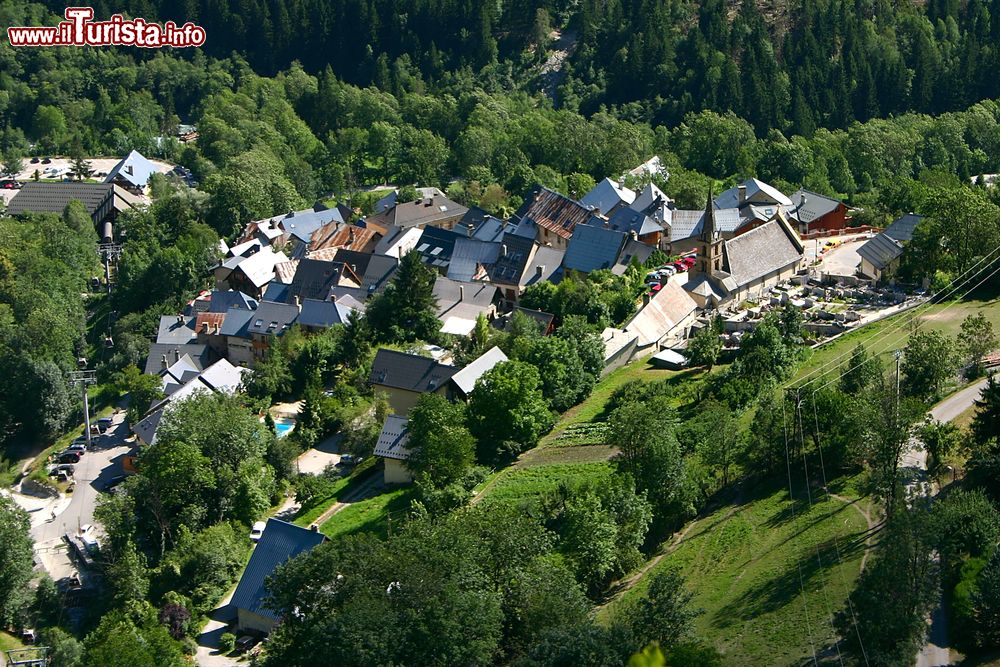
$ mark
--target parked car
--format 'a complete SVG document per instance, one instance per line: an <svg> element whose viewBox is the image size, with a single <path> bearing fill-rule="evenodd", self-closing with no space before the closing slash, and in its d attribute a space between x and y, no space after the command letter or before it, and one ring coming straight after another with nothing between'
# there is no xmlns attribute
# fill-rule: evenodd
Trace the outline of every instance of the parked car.
<svg viewBox="0 0 1000 667"><path fill-rule="evenodd" d="M86 443L73 443L64 451L71 452L78 452L82 456L86 451Z"/></svg>
<svg viewBox="0 0 1000 667"><path fill-rule="evenodd" d="M38 157L32 157L30 161L31 164L38 164L40 161Z"/></svg>
<svg viewBox="0 0 1000 667"><path fill-rule="evenodd" d="M253 647L257 642L255 637L248 635L243 635L236 640L235 645L235 650L239 653L244 653Z"/></svg>
<svg viewBox="0 0 1000 667"><path fill-rule="evenodd" d="M16 181L12 180L7 180L0 182L0 188L7 189L18 189L22 186Z"/></svg>
<svg viewBox="0 0 1000 667"><path fill-rule="evenodd" d="M51 159L47 157L44 157L41 161L42 164L49 164L51 163Z"/></svg>
<svg viewBox="0 0 1000 667"><path fill-rule="evenodd" d="M71 464L79 463L81 456L79 452L73 451L64 451L58 455L56 459L57 463L73 463Z"/></svg>
<svg viewBox="0 0 1000 667"><path fill-rule="evenodd" d="M263 534L266 524L266 523L262 521L258 521L253 524L252 529L250 533L250 540L255 543L259 541Z"/></svg>
<svg viewBox="0 0 1000 667"><path fill-rule="evenodd" d="M51 467L49 471L49 476L58 476L61 474L71 476L75 473L75 466L72 464L58 464Z"/></svg>
<svg viewBox="0 0 1000 667"><path fill-rule="evenodd" d="M103 417L98 420L97 424L101 432L101 433L105 433L113 424L112 418L108 417Z"/></svg>
<svg viewBox="0 0 1000 667"><path fill-rule="evenodd" d="M340 459L339 463L336 465L343 466L353 466L359 464L363 459L363 457L357 456L350 454L343 454Z"/></svg>

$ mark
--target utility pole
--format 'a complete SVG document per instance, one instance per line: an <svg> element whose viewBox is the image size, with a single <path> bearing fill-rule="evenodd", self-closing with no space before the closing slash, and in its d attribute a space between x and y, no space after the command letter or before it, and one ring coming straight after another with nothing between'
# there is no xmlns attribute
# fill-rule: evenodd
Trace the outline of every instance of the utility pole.
<svg viewBox="0 0 1000 667"><path fill-rule="evenodd" d="M896 370L896 414L898 419L900 399L900 365L903 354L902 350L897 349L894 353Z"/></svg>
<svg viewBox="0 0 1000 667"><path fill-rule="evenodd" d="M82 357L78 359L78 370L69 373L69 379L72 384L80 385L82 389L84 410L86 446L88 451L91 450L92 441L91 436L91 428L89 412L89 405L88 386L96 383L96 371L86 369L87 363L87 359Z"/></svg>

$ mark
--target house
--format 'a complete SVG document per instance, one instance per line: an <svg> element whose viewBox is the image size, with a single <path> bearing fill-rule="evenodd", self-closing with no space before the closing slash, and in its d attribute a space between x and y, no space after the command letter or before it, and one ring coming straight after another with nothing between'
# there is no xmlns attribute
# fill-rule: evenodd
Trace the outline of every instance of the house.
<svg viewBox="0 0 1000 667"><path fill-rule="evenodd" d="M663 286L622 328L625 333L635 335L637 349L644 349L672 338L683 338L686 328L693 320L697 312L698 305L676 278L670 278Z"/></svg>
<svg viewBox="0 0 1000 667"><path fill-rule="evenodd" d="M740 215L740 223L735 233L737 235L762 225L774 219L781 211L789 221L796 221L795 206L790 198L772 186L755 178L750 178L720 194L714 201L717 209L738 208Z"/></svg>
<svg viewBox="0 0 1000 667"><path fill-rule="evenodd" d="M614 181L609 178L604 178L580 199L580 204L590 209L593 213L606 217L613 211L621 207L627 207L632 204L636 197L636 193L622 184Z"/></svg>
<svg viewBox="0 0 1000 667"><path fill-rule="evenodd" d="M380 214L396 206L398 202L399 189L395 189L376 202L373 208L374 215ZM421 199L437 197L443 197L444 193L439 189L435 187L417 187L416 190Z"/></svg>
<svg viewBox="0 0 1000 667"><path fill-rule="evenodd" d="M410 456L408 446L407 418L397 415L388 415L379 434L374 451L374 455L383 459L383 480L386 485L397 484L407 484L413 481L412 475L406 464Z"/></svg>
<svg viewBox="0 0 1000 667"><path fill-rule="evenodd" d="M459 370L455 367L443 364L426 357L381 348L376 352L369 381L376 393L381 392L385 393L390 406L396 414L406 415L424 393L446 394L448 380Z"/></svg>
<svg viewBox="0 0 1000 667"><path fill-rule="evenodd" d="M664 210L670 210L673 206L673 201L654 184L650 182L645 185L628 207L635 211L644 212L653 217L660 222L663 222L664 214Z"/></svg>
<svg viewBox="0 0 1000 667"><path fill-rule="evenodd" d="M144 368L144 374L158 374L184 357L188 358L195 367L200 370L208 366L217 358L207 345L193 341L185 343L155 343L151 344Z"/></svg>
<svg viewBox="0 0 1000 667"><path fill-rule="evenodd" d="M523 224L533 225L538 243L560 250L565 250L577 224L585 224L593 215L589 208L563 195L538 184L526 198L524 203L512 217L511 222L519 227Z"/></svg>
<svg viewBox="0 0 1000 667"><path fill-rule="evenodd" d="M660 246L668 254L686 254L700 247L700 237L703 232L706 214L706 210L674 210L669 213L668 225L669 239ZM724 239L729 239L735 236L741 224L740 211L736 208L714 209L712 214L716 232Z"/></svg>
<svg viewBox="0 0 1000 667"><path fill-rule="evenodd" d="M311 235L306 256L315 257L317 253L324 250L334 252L340 248L365 253L371 253L382 236L375 229L333 221L322 226Z"/></svg>
<svg viewBox="0 0 1000 667"><path fill-rule="evenodd" d="M616 263L623 247L629 236L628 232L611 228L600 220L595 218L592 224L577 225L573 235L568 244L563 260L564 269L587 273L602 269L611 269Z"/></svg>
<svg viewBox="0 0 1000 667"><path fill-rule="evenodd" d="M348 320L350 314L356 310L363 312L364 306L349 296L337 301L320 300L307 298L301 301L301 309L297 321L302 330L307 333L316 333L338 324L345 324Z"/></svg>
<svg viewBox="0 0 1000 667"><path fill-rule="evenodd" d="M795 203L795 216L799 222L798 229L800 235L816 232L843 230L847 225L849 209L842 201L799 188L791 197L791 201Z"/></svg>
<svg viewBox="0 0 1000 667"><path fill-rule="evenodd" d="M725 303L759 297L765 290L778 283L794 276L802 265L803 246L784 212L780 212L771 220L758 227L727 240L718 233L715 224L713 203L708 200L696 263L684 288L701 308L716 308Z"/></svg>
<svg viewBox="0 0 1000 667"><path fill-rule="evenodd" d="M447 271L447 277L453 280L466 282L476 280L485 280L489 274L489 270L496 262L501 249L501 243L496 241L484 241L473 238L458 238L455 243Z"/></svg>
<svg viewBox="0 0 1000 667"><path fill-rule="evenodd" d="M289 245L289 252L293 258L300 258L311 249L314 234L322 229L327 227L327 235L332 233L328 227L333 224L335 228L347 226L341 210L337 207L330 208L319 202L313 208L296 211L248 223L240 237L239 243L257 240L263 245L279 248Z"/></svg>
<svg viewBox="0 0 1000 667"><path fill-rule="evenodd" d="M884 280L890 277L898 267L904 252L904 247L912 238L915 229L925 216L909 213L898 218L883 231L858 248L861 261L859 270L862 275L875 280Z"/></svg>
<svg viewBox="0 0 1000 667"><path fill-rule="evenodd" d="M248 295L238 291L232 290L212 290L208 296L208 311L216 313L225 313L232 309L237 309L250 311L257 309L258 301Z"/></svg>
<svg viewBox="0 0 1000 667"><path fill-rule="evenodd" d="M254 361L266 359L272 338L280 336L289 330L298 317L299 309L298 305L265 301L261 301L250 319L246 330L250 337Z"/></svg>
<svg viewBox="0 0 1000 667"><path fill-rule="evenodd" d="M147 445L155 444L158 427L164 415L169 413L171 406L200 392L212 392L232 394L239 390L249 369L235 366L226 359L222 359L202 369L196 361L185 355L159 372L162 382L163 398L149 406L142 419L131 427L139 440Z"/></svg>
<svg viewBox="0 0 1000 667"><path fill-rule="evenodd" d="M235 364L249 366L253 364L255 360L251 336L248 329L256 311L243 310L238 308L231 308L227 312L220 329L220 335L226 340L226 358Z"/></svg>
<svg viewBox="0 0 1000 667"><path fill-rule="evenodd" d="M111 242L114 236L113 225L120 213L142 207L143 201L118 185L77 182L46 183L30 181L25 183L7 205L7 214L12 216L32 212L43 213L48 212L61 214L70 201L79 201L91 216L102 242Z"/></svg>
<svg viewBox="0 0 1000 667"><path fill-rule="evenodd" d="M494 346L452 376L449 381L448 396L452 398L467 401L475 388L476 382L487 372L500 363L508 361L508 358L499 347Z"/></svg>
<svg viewBox="0 0 1000 667"><path fill-rule="evenodd" d="M266 582L278 567L289 560L318 546L325 540L324 534L271 518L267 522L260 539L256 545L231 599L231 607L236 610L236 625L239 632L256 632L269 633L280 620L276 613L266 606L267 593Z"/></svg>
<svg viewBox="0 0 1000 667"><path fill-rule="evenodd" d="M233 267L224 280L223 284L219 284L217 272L217 288L222 289L226 286L234 290L243 292L254 298L260 298L266 285L276 278L275 269L276 265L289 261L288 257L282 252L276 252L269 247L264 247L258 251L233 263ZM222 266L227 266L229 260L224 260Z"/></svg>
<svg viewBox="0 0 1000 667"><path fill-rule="evenodd" d="M345 249L339 249L333 258L336 262L341 262L350 268L351 272L360 278L360 290L347 292L362 302L371 296L382 291L387 286L397 270L399 263L398 258L382 255L361 253Z"/></svg>
<svg viewBox="0 0 1000 667"><path fill-rule="evenodd" d="M461 336L468 336L472 333L479 315L485 316L490 321L497 315L497 304L500 300L499 291L496 286L482 282L461 282L440 276L434 281L433 294L436 301L436 315L442 322L441 332Z"/></svg>
<svg viewBox="0 0 1000 667"><path fill-rule="evenodd" d="M670 175L660 156L654 154L650 159L627 172L627 175L636 178L648 178L656 176L661 177L665 180L669 178Z"/></svg>
<svg viewBox="0 0 1000 667"><path fill-rule="evenodd" d="M147 187L149 179L153 174L160 171L156 165L143 156L138 151L132 150L129 154L115 165L104 179L104 183L117 185L136 195L142 195Z"/></svg>
<svg viewBox="0 0 1000 667"><path fill-rule="evenodd" d="M434 269L442 275L446 274L452 255L455 244L460 237L448 229L429 227L424 229L415 249L420 256L423 263Z"/></svg>
<svg viewBox="0 0 1000 667"><path fill-rule="evenodd" d="M414 227L406 229L393 226L387 229L386 233L377 243L374 250L374 254L388 256L400 259L415 248L423 233L423 229Z"/></svg>
<svg viewBox="0 0 1000 667"><path fill-rule="evenodd" d="M208 345L218 357L225 357L227 353L227 341L221 332L221 327L226 317L226 313L206 312L199 312L195 317L195 323L194 327L197 342Z"/></svg>
<svg viewBox="0 0 1000 667"><path fill-rule="evenodd" d="M611 269L613 274L618 275L623 275L634 259L641 265L644 265L656 248L645 244L635 239L629 238L620 252L615 264Z"/></svg>
<svg viewBox="0 0 1000 667"><path fill-rule="evenodd" d="M510 226L507 222L491 215L480 207L472 206L453 228L454 233L465 238L483 241L500 241L504 233Z"/></svg>
<svg viewBox="0 0 1000 667"><path fill-rule="evenodd" d="M536 283L545 281L556 282L559 276L565 253L562 249L541 245L530 238L507 232L503 237L495 264L487 269L488 279L499 288L504 299L509 305L516 305L525 288Z"/></svg>
<svg viewBox="0 0 1000 667"><path fill-rule="evenodd" d="M325 261L308 258L299 260L289 287L288 293L292 299L309 299L328 300L332 287L344 287L361 288L362 280L348 265L340 261Z"/></svg>
<svg viewBox="0 0 1000 667"><path fill-rule="evenodd" d="M643 211L638 211L625 207L617 210L608 217L607 225L611 229L623 232L652 247L659 247L661 240L664 236L664 225ZM670 215L669 209L664 215ZM646 209L654 208L655 206Z"/></svg>
<svg viewBox="0 0 1000 667"><path fill-rule="evenodd" d="M160 317L156 340L156 343L166 344L181 345L195 341L197 334L195 327L196 316L174 315L165 315Z"/></svg>
<svg viewBox="0 0 1000 667"><path fill-rule="evenodd" d="M435 227L450 229L464 216L468 208L449 199L441 193L431 196L424 196L419 200L412 202L398 203L394 206L365 219L366 226L371 226L377 229L387 229L394 226L405 229L416 227L424 228Z"/></svg>
<svg viewBox="0 0 1000 667"><path fill-rule="evenodd" d="M520 306L516 306L511 313L511 317L516 314L522 315L533 321L538 326L540 333L544 336L550 335L555 329L555 315L539 310L525 308Z"/></svg>

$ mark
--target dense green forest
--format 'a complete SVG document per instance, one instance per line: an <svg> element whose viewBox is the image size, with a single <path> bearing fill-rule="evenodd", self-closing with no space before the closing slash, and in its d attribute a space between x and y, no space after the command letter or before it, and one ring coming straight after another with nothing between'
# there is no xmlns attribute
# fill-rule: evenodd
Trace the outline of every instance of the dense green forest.
<svg viewBox="0 0 1000 667"><path fill-rule="evenodd" d="M99 17L120 10L134 15L200 23L209 32L205 52L220 58L238 51L260 73L273 74L298 61L313 74L329 66L342 81L399 93L415 80L443 90L456 78L474 73L497 86L531 86L534 78L521 75L535 63L552 27L563 27L579 38L558 97L560 106L590 115L605 107L630 120L676 125L692 110L732 111L752 123L762 137L770 128L809 136L817 127L846 128L851 122L910 112L938 113L964 108L981 99L1000 96L1000 84L992 74L1000 64L1000 4L994 0L933 0L925 4L879 0L785 0L768 4L745 0L579 0L503 0L499 2L468 2L457 0L300 0L284 3L253 0L236 2L137 0L94 3ZM51 1L47 6L59 12L64 6Z"/></svg>

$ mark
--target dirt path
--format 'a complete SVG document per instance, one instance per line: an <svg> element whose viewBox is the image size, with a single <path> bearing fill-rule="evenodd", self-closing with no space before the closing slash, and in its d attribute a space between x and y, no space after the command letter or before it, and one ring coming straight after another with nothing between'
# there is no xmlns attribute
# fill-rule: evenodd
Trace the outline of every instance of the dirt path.
<svg viewBox="0 0 1000 667"><path fill-rule="evenodd" d="M864 517L867 527L865 543L865 550L861 560L860 569L863 573L867 559L873 548L872 539L878 523L873 520L869 511L862 507L857 500L851 500L845 497L835 494L829 493L829 497L833 498L846 504L853 507Z"/></svg>
<svg viewBox="0 0 1000 667"><path fill-rule="evenodd" d="M313 523L320 526L331 517L351 504L357 502L366 498L382 486L382 481L378 474L371 474L370 478L361 484L359 487L349 494L345 495L344 499L335 503L318 517L317 517Z"/></svg>

